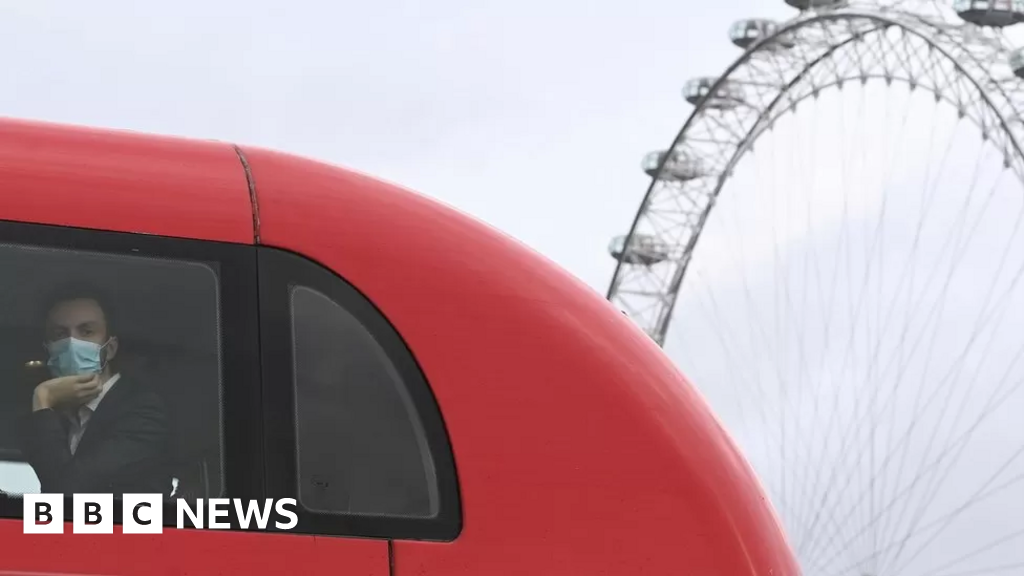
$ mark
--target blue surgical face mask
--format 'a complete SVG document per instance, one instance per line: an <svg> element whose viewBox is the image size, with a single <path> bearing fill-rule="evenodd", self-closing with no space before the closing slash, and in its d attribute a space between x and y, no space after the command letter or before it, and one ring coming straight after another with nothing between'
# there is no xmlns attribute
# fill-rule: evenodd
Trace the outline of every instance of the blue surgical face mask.
<svg viewBox="0 0 1024 576"><path fill-rule="evenodd" d="M100 373L105 365L102 352L107 343L100 345L95 343L74 338L67 338L50 343L47 347L49 354L48 366L52 375L58 377L87 374Z"/></svg>

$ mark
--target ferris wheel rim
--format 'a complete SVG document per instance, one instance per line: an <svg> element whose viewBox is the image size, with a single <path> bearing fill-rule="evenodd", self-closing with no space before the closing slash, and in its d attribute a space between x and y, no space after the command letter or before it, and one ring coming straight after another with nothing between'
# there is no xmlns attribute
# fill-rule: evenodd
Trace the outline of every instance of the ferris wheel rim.
<svg viewBox="0 0 1024 576"><path fill-rule="evenodd" d="M666 260L674 267L666 288L657 293L661 305L651 326L642 328L659 346L663 344L688 265L705 223L733 169L764 132L764 120L801 80L823 62L833 57L840 48L864 40L869 35L895 27L904 33L904 44L907 33L918 38L953 66L957 79L966 80L978 97L974 103L995 117L994 127L1005 140L1001 148L1008 164L1012 155L1018 179L1024 182L1024 148L1011 126L1008 112L1018 112L1018 105L992 73L978 75L949 48L959 46L964 54L984 72L984 65L967 45L958 44L945 23L937 22L916 13L899 10L882 10L869 7L845 7L796 17L780 24L773 33L753 43L718 76L683 124L660 161L624 239L624 247L628 250L659 186L667 182L665 168L697 122L714 108L713 98L733 82L737 72L763 54L777 55L780 39L793 38L796 33L823 23L843 23L852 30L849 35L827 45L816 58L802 61L790 79L780 70L775 78L780 80L773 95L757 110L756 119L737 141L721 156L729 156L722 169L705 177L715 182L710 188L706 206L701 209L692 233L678 257ZM620 291L625 269L644 268L641 264L627 263L625 257L619 257L605 297L614 302ZM783 109L772 121L790 111L800 102L820 92L819 86L810 94L805 94ZM950 103L941 89L917 84ZM839 79L839 83L859 80L865 76L851 73ZM982 120L966 114L984 132L994 126L985 126ZM869 28L852 31L857 21L871 23ZM1004 102L996 103L990 91L993 87ZM753 108L746 100L738 106ZM1006 50L998 38L998 49Z"/></svg>

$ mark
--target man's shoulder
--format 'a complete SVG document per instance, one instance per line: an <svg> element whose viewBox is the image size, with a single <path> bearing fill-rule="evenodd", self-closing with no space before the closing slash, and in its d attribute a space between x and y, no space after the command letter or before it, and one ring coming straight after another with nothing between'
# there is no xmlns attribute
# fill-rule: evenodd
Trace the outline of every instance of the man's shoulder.
<svg viewBox="0 0 1024 576"><path fill-rule="evenodd" d="M160 394L143 380L138 380L122 375L111 389L104 403L109 400L115 410L121 412L127 411L132 412L165 412L166 406L164 401Z"/></svg>
<svg viewBox="0 0 1024 576"><path fill-rule="evenodd" d="M117 430L134 434L156 435L162 437L170 434L170 418L163 401L157 393L145 386L131 380L124 379L118 382L117 387L124 386L124 390L119 395L108 399L114 401L104 410L105 401L101 403L96 414L99 426L110 431Z"/></svg>

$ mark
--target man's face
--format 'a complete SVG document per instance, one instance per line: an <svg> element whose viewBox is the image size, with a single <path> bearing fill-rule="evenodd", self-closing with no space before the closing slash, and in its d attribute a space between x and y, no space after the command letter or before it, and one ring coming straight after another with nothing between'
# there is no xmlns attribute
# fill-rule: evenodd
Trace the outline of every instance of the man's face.
<svg viewBox="0 0 1024 576"><path fill-rule="evenodd" d="M53 342L71 337L80 340L88 341L101 345L108 344L104 350L107 361L112 359L116 353L117 347L116 337L108 340L108 331L105 316L102 309L95 300L82 298L60 302L51 309L46 324L46 341Z"/></svg>

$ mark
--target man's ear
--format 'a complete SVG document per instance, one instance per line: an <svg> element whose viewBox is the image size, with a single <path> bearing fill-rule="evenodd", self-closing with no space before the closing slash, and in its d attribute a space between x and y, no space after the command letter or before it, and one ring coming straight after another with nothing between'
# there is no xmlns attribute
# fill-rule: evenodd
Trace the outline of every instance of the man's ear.
<svg viewBox="0 0 1024 576"><path fill-rule="evenodd" d="M106 357L106 362L108 362L116 357L119 347L119 342L117 337L110 337L104 349Z"/></svg>

